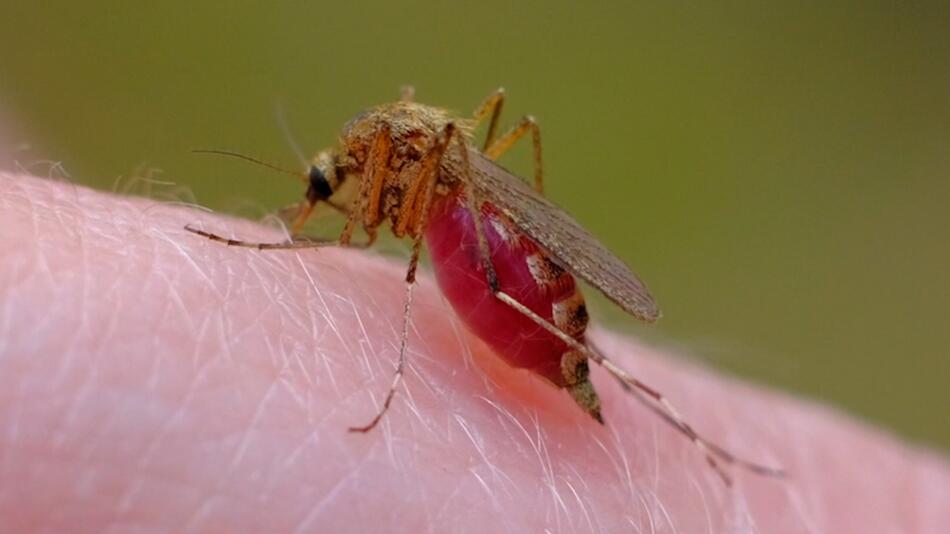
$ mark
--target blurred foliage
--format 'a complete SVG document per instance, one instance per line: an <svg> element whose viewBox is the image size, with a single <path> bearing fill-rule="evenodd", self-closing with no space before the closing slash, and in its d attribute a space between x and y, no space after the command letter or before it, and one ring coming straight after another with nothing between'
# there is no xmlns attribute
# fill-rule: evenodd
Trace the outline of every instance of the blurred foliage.
<svg viewBox="0 0 950 534"><path fill-rule="evenodd" d="M20 137L12 140L20 163L60 159L75 181L105 189L147 165L163 169L160 178L187 185L201 204L255 218L299 198L299 185L265 169L188 153L195 147L233 148L293 167L297 162L275 119L275 106L282 105L303 147L314 151L332 143L342 123L363 108L397 97L400 85L414 83L419 100L467 112L499 84L508 88L507 123L531 112L543 126L547 192L639 271L662 305L666 317L655 327L642 327L592 295L599 317L662 343L672 343L725 369L838 404L919 440L949 447L950 299L948 228L950 191L950 8L947 3L836 2L734 3L696 7L620 2L572 5L562 2L287 2L183 3L9 2L0 9L0 107ZM523 174L531 172L528 143L504 161Z"/></svg>

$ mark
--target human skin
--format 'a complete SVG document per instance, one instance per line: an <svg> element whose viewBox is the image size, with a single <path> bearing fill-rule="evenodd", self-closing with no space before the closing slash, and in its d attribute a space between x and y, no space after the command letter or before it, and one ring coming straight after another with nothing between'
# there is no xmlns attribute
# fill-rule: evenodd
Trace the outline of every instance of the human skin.
<svg viewBox="0 0 950 534"><path fill-rule="evenodd" d="M409 370L392 407L377 429L365 435L346 432L373 417L389 384L397 354L404 299L404 262L354 250L260 251L227 247L183 231L185 223L245 239L280 240L281 233L263 226L186 207L91 191L71 183L0 173L0 529L4 532L681 532L942 532L950 522L950 468L943 457L907 444L826 407L725 377L661 349L595 327L590 334L601 349L643 380L666 393L698 430L747 458L787 469L786 479L762 478L734 468L735 486L726 488L690 443L627 395L601 368L591 370L604 404L605 427L594 422L565 395L525 372L511 369L461 327L428 275L422 273L412 307Z"/></svg>

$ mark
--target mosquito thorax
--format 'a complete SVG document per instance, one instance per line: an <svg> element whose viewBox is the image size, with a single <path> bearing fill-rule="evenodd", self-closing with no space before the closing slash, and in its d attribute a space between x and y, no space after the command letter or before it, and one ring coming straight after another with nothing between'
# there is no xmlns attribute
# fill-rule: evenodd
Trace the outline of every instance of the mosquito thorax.
<svg viewBox="0 0 950 534"><path fill-rule="evenodd" d="M377 181L372 203L365 204L361 222L365 227L373 228L388 220L392 223L392 230L397 237L416 235L415 223L421 216L417 179L423 170L424 160L439 143L445 143L445 131L453 131L457 134L448 138L451 144L438 164L435 193L439 196L447 194L461 185L457 149L466 146L473 124L471 120L461 119L444 109L413 102L401 101L376 106L358 115L344 126L339 138L337 171L342 174L361 180Z"/></svg>
<svg viewBox="0 0 950 534"><path fill-rule="evenodd" d="M394 174L421 159L450 122L467 137L471 129L471 120L459 119L447 110L414 102L399 101L381 105L361 113L344 125L340 137L341 162L345 162L348 173L358 174L362 172L375 139L381 131L386 131L392 146L392 155L387 163Z"/></svg>

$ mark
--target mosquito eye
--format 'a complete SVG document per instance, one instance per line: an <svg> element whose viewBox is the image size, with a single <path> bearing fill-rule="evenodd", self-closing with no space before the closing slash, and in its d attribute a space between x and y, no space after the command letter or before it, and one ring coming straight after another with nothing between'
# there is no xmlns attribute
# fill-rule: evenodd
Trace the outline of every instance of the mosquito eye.
<svg viewBox="0 0 950 534"><path fill-rule="evenodd" d="M334 193L324 173L316 166L311 166L308 174L310 183L307 196L312 202L323 199L327 199Z"/></svg>

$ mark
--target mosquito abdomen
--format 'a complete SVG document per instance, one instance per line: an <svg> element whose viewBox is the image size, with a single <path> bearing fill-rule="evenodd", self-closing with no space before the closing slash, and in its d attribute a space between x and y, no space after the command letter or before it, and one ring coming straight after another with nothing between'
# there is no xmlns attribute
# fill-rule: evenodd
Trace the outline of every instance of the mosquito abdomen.
<svg viewBox="0 0 950 534"><path fill-rule="evenodd" d="M599 420L599 403L588 378L586 357L574 351L564 342L494 296L488 284L480 252L473 217L458 194L436 198L431 210L425 235L437 280L443 293L469 329L493 348L495 352L512 366L530 370L557 386L566 389L583 408ZM481 218L489 251L499 282L499 288L566 333L583 343L587 322L586 307L574 277L555 263L535 242L521 232L488 202L481 205Z"/></svg>

